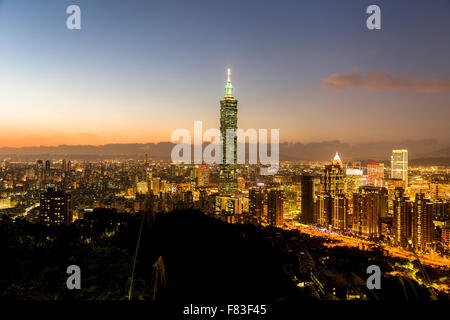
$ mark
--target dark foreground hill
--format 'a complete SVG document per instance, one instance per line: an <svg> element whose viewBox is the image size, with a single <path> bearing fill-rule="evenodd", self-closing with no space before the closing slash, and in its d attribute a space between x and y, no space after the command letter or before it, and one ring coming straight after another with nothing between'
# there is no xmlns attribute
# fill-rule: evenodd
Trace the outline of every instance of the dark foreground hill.
<svg viewBox="0 0 450 320"><path fill-rule="evenodd" d="M298 298L298 291L280 264L279 252L264 242L245 238L242 232L236 231L236 226L205 216L202 212L188 210L161 215L145 215L132 292L132 299L203 301L261 300L294 299ZM69 226L46 227L21 220L13 221L5 216L0 221L0 299L28 300L81 299L122 300L128 298L133 261L142 215L132 215L116 213L109 210L98 210ZM66 286L66 267L73 264L81 267L82 290L68 290Z"/></svg>
<svg viewBox="0 0 450 320"><path fill-rule="evenodd" d="M310 236L295 230L286 230L248 225L228 224L193 210L177 211L165 214L142 214L132 215L101 209L86 215L69 226L46 227L19 219L13 220L4 215L0 220L0 300L127 300L129 296L134 300L192 303L198 302L225 303L239 303L243 302L257 304L286 300L297 303L307 300L353 299L397 301L429 301L432 292L420 282L424 282L422 272L416 263L388 257L378 247L362 249L330 246L324 238ZM366 283L368 265L378 265L382 271L381 290L368 290ZM67 290L67 267L71 265L78 265L81 270L81 290ZM434 281L445 278L449 269L442 270L426 268L429 277ZM132 277L133 263L141 225L142 229L134 276ZM437 299L448 300L448 294L436 291Z"/></svg>
<svg viewBox="0 0 450 320"><path fill-rule="evenodd" d="M176 299L190 300L233 301L247 300L262 301L270 301L282 299L293 299L299 296L298 291L289 277L283 270L279 252L265 242L247 238L232 225L206 216L196 211L172 212L164 216L158 221L158 255L162 256L167 273L167 287L166 294ZM146 255L148 248L143 244L141 254Z"/></svg>

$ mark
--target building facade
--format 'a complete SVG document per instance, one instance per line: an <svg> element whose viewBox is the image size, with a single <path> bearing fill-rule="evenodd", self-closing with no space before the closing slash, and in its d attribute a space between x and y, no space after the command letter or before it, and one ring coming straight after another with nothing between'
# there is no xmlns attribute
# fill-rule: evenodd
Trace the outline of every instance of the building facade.
<svg viewBox="0 0 450 320"><path fill-rule="evenodd" d="M73 220L72 209L72 205L71 194L67 193L63 191L58 191L54 188L48 188L47 192L40 194L40 222L48 226L53 225L69 225Z"/></svg>
<svg viewBox="0 0 450 320"><path fill-rule="evenodd" d="M400 149L398 150L392 150L391 161L391 178L396 179L400 179L404 181L405 183L405 187L409 186L408 185L408 150L404 149Z"/></svg>
<svg viewBox="0 0 450 320"><path fill-rule="evenodd" d="M359 192L353 196L353 231L357 236L372 237L378 238L381 234L381 218L385 216L387 211L387 189L378 187L368 186L360 187Z"/></svg>
<svg viewBox="0 0 450 320"><path fill-rule="evenodd" d="M230 78L230 69L228 69L228 78L225 90L225 95L220 102L220 128L222 143L222 164L220 164L219 185L219 193L223 195L232 195L238 193L237 178L237 174L236 170L237 166L237 105L238 101L233 97L233 87Z"/></svg>

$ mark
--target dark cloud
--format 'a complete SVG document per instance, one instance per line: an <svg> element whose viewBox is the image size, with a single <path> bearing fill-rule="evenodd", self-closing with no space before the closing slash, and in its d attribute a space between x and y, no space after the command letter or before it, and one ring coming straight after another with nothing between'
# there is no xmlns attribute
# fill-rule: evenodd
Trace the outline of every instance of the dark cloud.
<svg viewBox="0 0 450 320"><path fill-rule="evenodd" d="M416 80L413 76L408 74L400 75L390 75L389 73L381 71L375 71L365 75L364 75L356 71L343 74L333 74L323 79L320 87L331 90L342 90L352 88L362 88L368 90L395 90L399 89L412 90L418 92L429 93L450 92L450 79L436 79Z"/></svg>

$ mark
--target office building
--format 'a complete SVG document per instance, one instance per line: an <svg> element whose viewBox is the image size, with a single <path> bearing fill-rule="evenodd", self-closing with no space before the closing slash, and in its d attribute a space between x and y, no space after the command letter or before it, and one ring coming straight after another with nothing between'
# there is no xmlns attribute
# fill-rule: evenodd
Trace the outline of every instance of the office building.
<svg viewBox="0 0 450 320"><path fill-rule="evenodd" d="M404 188L398 188L394 190L393 211L393 223L392 236L395 244L403 247L407 247L409 240L412 240L412 231L413 205L409 198L404 195Z"/></svg>
<svg viewBox="0 0 450 320"><path fill-rule="evenodd" d="M414 248L420 251L423 251L427 249L427 245L432 243L433 239L433 234L434 228L432 218L432 207L429 200L425 198L425 194L416 194L415 200L413 206L413 234L412 241Z"/></svg>
<svg viewBox="0 0 450 320"><path fill-rule="evenodd" d="M391 178L396 179L400 179L404 181L405 183L405 187L408 187L408 150L404 149L401 149L397 150L392 150L391 161Z"/></svg>
<svg viewBox="0 0 450 320"><path fill-rule="evenodd" d="M371 163L373 164L368 164L367 169L367 181L368 185L373 186L380 187L384 187L384 164L382 163Z"/></svg>
<svg viewBox="0 0 450 320"><path fill-rule="evenodd" d="M346 169L345 182L345 188L346 194L350 196L350 198L353 194L358 192L359 188L359 187L363 186L364 182L363 177L363 171L362 169L354 168L348 168Z"/></svg>
<svg viewBox="0 0 450 320"><path fill-rule="evenodd" d="M42 224L49 225L69 225L73 221L72 210L72 205L71 194L60 191L53 188L48 188L47 192L40 194L40 220Z"/></svg>
<svg viewBox="0 0 450 320"><path fill-rule="evenodd" d="M347 222L348 214L348 200L345 194L336 194L331 197L331 225L333 230L340 231L344 231L347 229L348 221Z"/></svg>
<svg viewBox="0 0 450 320"><path fill-rule="evenodd" d="M284 196L283 191L275 188L271 188L273 189L269 189L268 194L267 200L268 212L267 221L270 226L277 227L283 227L283 217L284 203L287 199Z"/></svg>
<svg viewBox="0 0 450 320"><path fill-rule="evenodd" d="M344 192L344 176L345 178L343 164L337 152L331 164L327 164L325 167L323 176L322 178L323 192L329 194L339 194Z"/></svg>
<svg viewBox="0 0 450 320"><path fill-rule="evenodd" d="M310 224L314 222L314 207L313 209L314 203L314 176L307 174L302 174L301 191L301 212L302 222Z"/></svg>
<svg viewBox="0 0 450 320"><path fill-rule="evenodd" d="M367 186L359 187L359 192L353 196L353 231L357 236L372 237L378 238L381 234L381 218L386 216L387 208L387 189L379 187Z"/></svg>
<svg viewBox="0 0 450 320"><path fill-rule="evenodd" d="M261 222L263 220L264 216L264 206L266 202L266 190L264 187L260 186L255 186L250 188L249 189L249 213L252 218L257 222Z"/></svg>

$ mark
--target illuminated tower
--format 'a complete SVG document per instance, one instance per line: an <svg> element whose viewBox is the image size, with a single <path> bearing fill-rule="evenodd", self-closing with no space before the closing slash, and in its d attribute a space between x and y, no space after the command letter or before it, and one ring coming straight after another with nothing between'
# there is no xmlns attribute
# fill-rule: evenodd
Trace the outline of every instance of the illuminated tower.
<svg viewBox="0 0 450 320"><path fill-rule="evenodd" d="M337 152L332 162L332 163L325 166L324 174L322 178L323 192L329 194L338 194L344 192L344 171L343 164Z"/></svg>
<svg viewBox="0 0 450 320"><path fill-rule="evenodd" d="M391 178L398 179L402 179L405 183L405 187L409 186L408 185L408 150L404 149L399 149L401 150L392 150L391 163Z"/></svg>
<svg viewBox="0 0 450 320"><path fill-rule="evenodd" d="M225 90L225 95L220 102L220 127L222 142L222 164L220 165L219 186L219 192L223 195L231 195L238 192L236 167L237 161L237 100L233 96L233 89L230 78L230 69L228 69L228 78ZM228 150L232 152L227 153L227 145L228 146Z"/></svg>
<svg viewBox="0 0 450 320"><path fill-rule="evenodd" d="M331 225L334 230L342 231L346 230L348 223L348 200L345 194L335 194L331 199Z"/></svg>
<svg viewBox="0 0 450 320"><path fill-rule="evenodd" d="M404 195L404 188L399 187L394 190L393 211L393 231L392 233L395 243L403 247L407 247L408 241L412 239L412 218L413 202L411 202L409 198Z"/></svg>
<svg viewBox="0 0 450 320"><path fill-rule="evenodd" d="M426 249L427 245L431 243L433 239L432 235L433 233L433 225L431 207L429 204L429 200L425 199L425 195L422 193L416 195L414 204L413 205L413 223L412 228L413 234L412 241L415 249L422 250Z"/></svg>
<svg viewBox="0 0 450 320"><path fill-rule="evenodd" d="M381 218L386 217L387 205L387 189L381 187L367 186L359 187L359 192L353 196L353 232L359 236L372 237L379 237L381 234Z"/></svg>

